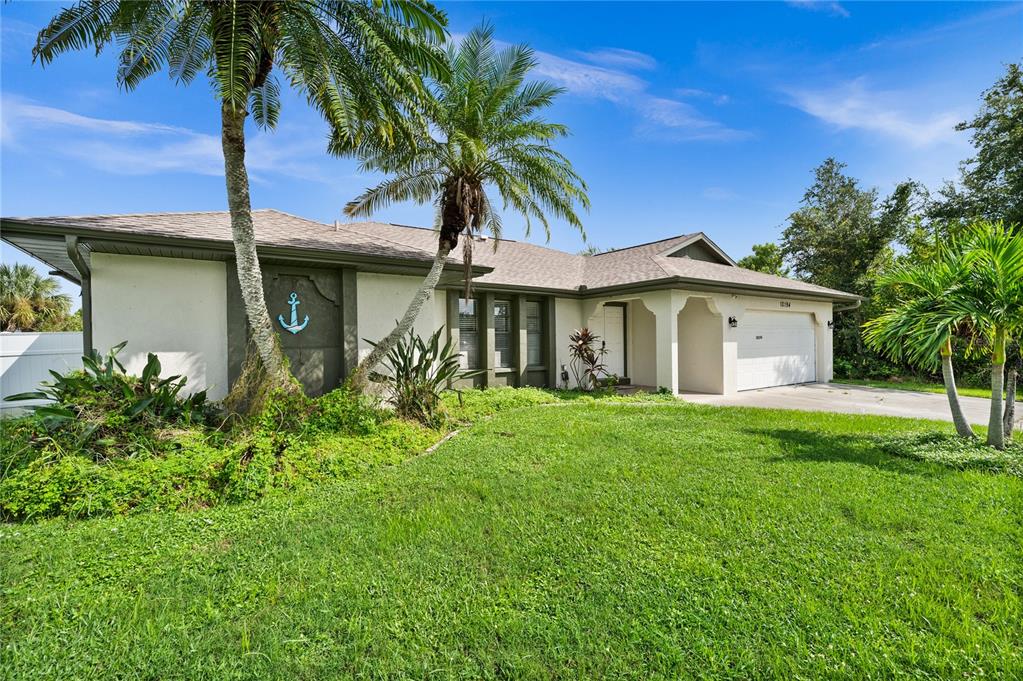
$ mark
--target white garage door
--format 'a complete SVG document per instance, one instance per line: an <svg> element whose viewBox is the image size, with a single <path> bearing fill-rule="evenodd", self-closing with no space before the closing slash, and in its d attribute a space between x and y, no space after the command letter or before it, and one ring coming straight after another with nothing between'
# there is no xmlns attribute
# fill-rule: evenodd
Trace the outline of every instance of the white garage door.
<svg viewBox="0 0 1023 681"><path fill-rule="evenodd" d="M737 390L744 390L816 381L816 359L814 333L811 315L806 313L774 312L757 312L751 311L746 313L738 328Z"/></svg>
<svg viewBox="0 0 1023 681"><path fill-rule="evenodd" d="M604 360L608 374L625 377L625 333L624 328L625 314L623 306L607 305L599 308L593 317L588 320L588 328L600 337L607 351Z"/></svg>

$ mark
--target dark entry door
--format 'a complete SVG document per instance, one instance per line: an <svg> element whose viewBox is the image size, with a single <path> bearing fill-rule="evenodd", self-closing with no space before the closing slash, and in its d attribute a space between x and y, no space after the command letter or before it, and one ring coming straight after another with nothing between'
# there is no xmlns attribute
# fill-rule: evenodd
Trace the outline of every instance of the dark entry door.
<svg viewBox="0 0 1023 681"><path fill-rule="evenodd" d="M340 386L343 376L342 303L340 272L336 270L302 268L268 265L263 268L264 291L273 324L280 338L283 349L290 362L292 372L303 385L307 394L314 396L323 394Z"/></svg>

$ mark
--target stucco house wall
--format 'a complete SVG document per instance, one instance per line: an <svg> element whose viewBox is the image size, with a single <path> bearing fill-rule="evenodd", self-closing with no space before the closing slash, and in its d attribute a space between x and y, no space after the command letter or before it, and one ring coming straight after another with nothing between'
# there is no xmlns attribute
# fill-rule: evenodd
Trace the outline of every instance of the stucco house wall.
<svg viewBox="0 0 1023 681"><path fill-rule="evenodd" d="M211 399L222 399L228 391L226 289L226 266L224 262L171 258L93 253L91 257L92 279L94 346L102 353L125 340L127 344L118 357L129 373L140 374L146 363L148 351L156 353L160 359L163 377L178 374L187 376L186 393L206 389Z"/></svg>
<svg viewBox="0 0 1023 681"><path fill-rule="evenodd" d="M396 321L400 319L423 281L421 277L358 272L357 276L358 344L359 361L368 356L372 349L369 341L378 341L392 331ZM425 303L412 328L419 335L426 339L438 328L446 325L446 294L442 291L433 291Z"/></svg>

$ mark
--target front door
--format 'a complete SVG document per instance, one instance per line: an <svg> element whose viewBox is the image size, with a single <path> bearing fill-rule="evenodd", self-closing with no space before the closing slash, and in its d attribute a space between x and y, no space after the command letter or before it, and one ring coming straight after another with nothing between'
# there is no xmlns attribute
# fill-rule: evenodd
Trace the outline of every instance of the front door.
<svg viewBox="0 0 1023 681"><path fill-rule="evenodd" d="M625 307L621 305L608 305L601 306L589 321L588 328L599 337L606 351L604 359L608 374L626 378L626 367L625 356L626 352L625 331Z"/></svg>
<svg viewBox="0 0 1023 681"><path fill-rule="evenodd" d="M291 371L302 384L307 394L316 397L339 386L343 377L343 362L341 277L337 270L288 267L270 265L263 268L264 290L273 325L278 333L285 354L289 359Z"/></svg>

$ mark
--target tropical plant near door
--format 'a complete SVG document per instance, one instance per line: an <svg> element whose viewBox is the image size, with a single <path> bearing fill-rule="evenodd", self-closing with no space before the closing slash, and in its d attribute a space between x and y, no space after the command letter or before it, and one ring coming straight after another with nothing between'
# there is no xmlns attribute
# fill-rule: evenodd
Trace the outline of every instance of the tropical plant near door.
<svg viewBox="0 0 1023 681"><path fill-rule="evenodd" d="M71 298L65 294L59 293L59 284L54 278L41 276L31 266L23 264L0 264L0 331L45 331L62 330L70 319Z"/></svg>
<svg viewBox="0 0 1023 681"><path fill-rule="evenodd" d="M959 435L971 439L976 437L961 409L953 366L953 341L957 339L957 331L967 327L967 315L957 308L953 301L962 295L969 275L971 259L953 246L940 251L934 262L906 264L887 274L878 281L878 288L893 290L895 305L882 314L864 324L864 340L868 346L898 362L908 362L927 371L940 366L954 424Z"/></svg>
<svg viewBox="0 0 1023 681"><path fill-rule="evenodd" d="M396 328L360 363L351 380L358 387L399 338L406 334L440 277L449 253L462 241L467 290L475 236L486 231L499 238L502 231L501 215L487 191L493 189L505 205L524 217L527 235L535 219L550 237L549 216L560 218L583 231L575 206L590 207L585 184L562 154L552 148L552 141L568 134L566 126L544 121L539 115L563 90L542 82L526 82L525 78L536 63L533 51L525 46L514 46L498 52L490 26L473 30L457 47L448 47L447 56L452 76L448 81L436 81L431 88L434 101L427 111L431 124L414 148L380 144L378 138L366 138L354 146L347 137L333 140L332 151L362 158L362 170L383 173L390 177L347 204L345 211L348 216L367 216L395 202L434 203L437 209L438 249L430 271Z"/></svg>
<svg viewBox="0 0 1023 681"><path fill-rule="evenodd" d="M81 1L60 12L40 33L32 55L44 64L65 52L93 45L98 51L112 43L120 49L117 84L131 90L147 77L165 68L173 80L189 84L199 72L209 74L219 101L227 193L238 274L251 337L259 361L247 363L248 371L258 372L260 380L241 383L263 390L293 385L266 306L252 220L245 156L245 121L251 111L256 125L272 129L277 123L280 104L280 86L274 68L329 122L335 140L355 145L371 137L383 147L412 138L406 115L417 108L424 91L422 76L444 75L445 65L437 44L444 36L445 16L425 0L280 0L204 2L189 0L132 1Z"/></svg>
<svg viewBox="0 0 1023 681"><path fill-rule="evenodd" d="M573 331L569 337L570 343L569 348L570 366L577 384L583 391L592 391L597 387L601 376L607 374L607 368L603 361L607 352L606 347L600 341L600 337L586 328Z"/></svg>

